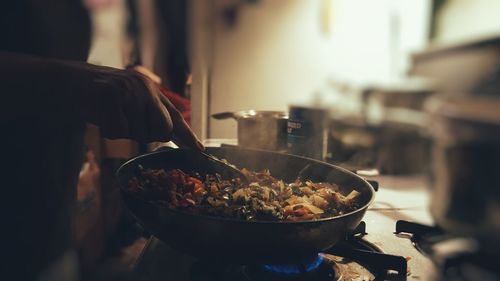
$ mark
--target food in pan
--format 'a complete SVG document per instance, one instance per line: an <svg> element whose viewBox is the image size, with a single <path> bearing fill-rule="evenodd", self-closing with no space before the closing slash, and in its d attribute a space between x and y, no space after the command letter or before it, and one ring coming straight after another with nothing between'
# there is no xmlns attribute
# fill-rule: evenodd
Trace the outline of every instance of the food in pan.
<svg viewBox="0 0 500 281"><path fill-rule="evenodd" d="M361 194L355 190L346 195L341 194L337 185L333 183L321 183L302 180L298 179L291 183L286 183L282 180L274 178L268 170L256 172L245 169L240 170L249 178L249 184L243 184L239 178L223 179L219 174L202 176L196 174L190 175L178 169L171 170L157 169L143 169L137 177L133 177L129 182L128 187L129 191L145 199L167 207L192 213L254 221L259 220L275 221L279 220L292 221L302 221L337 216L353 211L359 207L355 199Z"/></svg>

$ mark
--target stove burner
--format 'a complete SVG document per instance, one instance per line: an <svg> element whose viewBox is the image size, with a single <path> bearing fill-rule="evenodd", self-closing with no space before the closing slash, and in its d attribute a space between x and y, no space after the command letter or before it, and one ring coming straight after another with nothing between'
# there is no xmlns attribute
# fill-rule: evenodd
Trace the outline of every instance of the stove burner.
<svg viewBox="0 0 500 281"><path fill-rule="evenodd" d="M323 261L323 257L319 254L310 258L306 258L301 262L294 264L290 264L268 265L263 265L264 269L273 273L287 275L298 275L316 270L320 266Z"/></svg>
<svg viewBox="0 0 500 281"><path fill-rule="evenodd" d="M337 265L333 260L325 258L322 253L316 255L299 259L297 263L285 264L245 266L244 274L248 280L253 281L309 281L313 280L318 281L336 281L340 280L339 269Z"/></svg>
<svg viewBox="0 0 500 281"><path fill-rule="evenodd" d="M300 262L292 266L289 261L273 264L261 264L257 261L244 265L236 263L232 264L220 263L215 260L208 260L198 259L178 252L154 237L150 239L136 265L134 271L137 276L143 276L142 280L164 280L164 275L168 280L191 281L318 281L376 280L406 280L407 266L405 258L383 253L380 248L362 239L366 233L365 223L361 223L358 227L343 240L338 242L335 246L319 254L312 255L305 259L296 259Z"/></svg>

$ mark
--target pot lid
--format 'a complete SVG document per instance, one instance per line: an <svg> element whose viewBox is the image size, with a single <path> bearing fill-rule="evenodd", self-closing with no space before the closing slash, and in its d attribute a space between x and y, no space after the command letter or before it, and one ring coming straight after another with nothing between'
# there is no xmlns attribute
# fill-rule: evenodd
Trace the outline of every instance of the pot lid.
<svg viewBox="0 0 500 281"><path fill-rule="evenodd" d="M271 118L282 119L286 119L288 118L288 114L286 112L282 111L271 111L251 110L246 110L248 111L243 111L235 112L234 115L237 118Z"/></svg>
<svg viewBox="0 0 500 281"><path fill-rule="evenodd" d="M431 114L460 120L496 124L500 124L500 97L482 96L441 96L435 95L428 99L425 104L425 110Z"/></svg>

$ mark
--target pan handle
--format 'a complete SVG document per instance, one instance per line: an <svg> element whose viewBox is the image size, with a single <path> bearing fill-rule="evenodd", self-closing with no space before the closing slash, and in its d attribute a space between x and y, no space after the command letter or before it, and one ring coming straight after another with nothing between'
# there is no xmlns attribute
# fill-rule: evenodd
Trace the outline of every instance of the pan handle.
<svg viewBox="0 0 500 281"><path fill-rule="evenodd" d="M380 190L379 189L379 184L378 182L373 180L369 180L365 179L374 189L376 191Z"/></svg>
<svg viewBox="0 0 500 281"><path fill-rule="evenodd" d="M236 119L235 113L233 112L219 112L221 113L216 113L211 115L212 118L219 120L229 119L231 118Z"/></svg>

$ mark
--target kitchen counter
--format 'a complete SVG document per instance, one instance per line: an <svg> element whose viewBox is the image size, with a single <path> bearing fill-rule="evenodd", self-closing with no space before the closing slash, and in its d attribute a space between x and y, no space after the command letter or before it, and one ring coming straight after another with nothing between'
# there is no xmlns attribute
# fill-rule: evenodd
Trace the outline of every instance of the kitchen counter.
<svg viewBox="0 0 500 281"><path fill-rule="evenodd" d="M421 175L414 175L410 176L379 176L367 178L379 182L379 190L376 195L374 203L369 208L364 218L367 226L367 235L363 238L382 248L383 251L390 254L400 255L409 258L408 263L409 275L408 280L430 280L434 272L434 267L431 261L416 250L407 236L394 234L396 221L399 220L407 220L429 225L433 225L433 221L428 210L429 197L427 191L426 178Z"/></svg>

